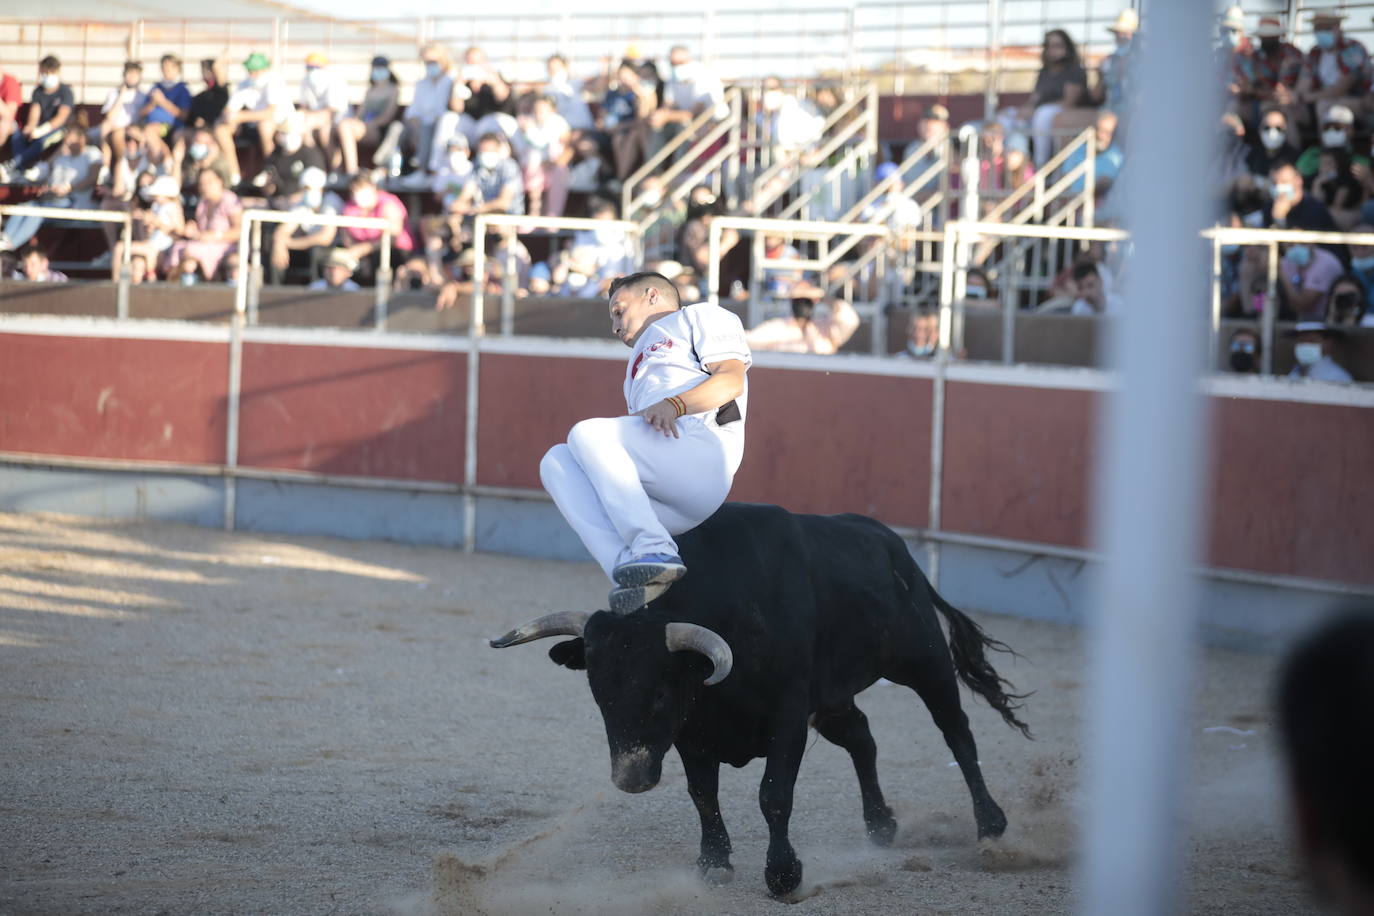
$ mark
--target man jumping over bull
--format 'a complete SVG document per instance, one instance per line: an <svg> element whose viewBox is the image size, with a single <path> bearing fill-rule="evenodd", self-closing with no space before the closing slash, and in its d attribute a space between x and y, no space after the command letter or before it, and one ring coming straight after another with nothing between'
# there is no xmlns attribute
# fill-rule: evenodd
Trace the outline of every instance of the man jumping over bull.
<svg viewBox="0 0 1374 916"><path fill-rule="evenodd" d="M627 614L659 596L687 572L672 538L704 522L723 504L743 455L748 369L752 359L739 318L725 309L704 303L682 307L674 284L660 273L642 272L618 278L611 284L609 302L612 333L632 349L624 382L628 416L586 419L573 426L566 443L553 446L540 462L541 481L565 518L616 586L610 593L610 611Z"/></svg>

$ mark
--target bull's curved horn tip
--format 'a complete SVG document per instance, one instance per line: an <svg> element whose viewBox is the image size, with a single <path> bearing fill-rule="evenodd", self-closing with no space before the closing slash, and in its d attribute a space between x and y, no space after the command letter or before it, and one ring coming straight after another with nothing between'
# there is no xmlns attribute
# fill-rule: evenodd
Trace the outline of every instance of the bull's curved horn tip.
<svg viewBox="0 0 1374 916"><path fill-rule="evenodd" d="M502 648L509 647L518 636L519 630L513 630L501 636L489 639L488 641L490 648Z"/></svg>

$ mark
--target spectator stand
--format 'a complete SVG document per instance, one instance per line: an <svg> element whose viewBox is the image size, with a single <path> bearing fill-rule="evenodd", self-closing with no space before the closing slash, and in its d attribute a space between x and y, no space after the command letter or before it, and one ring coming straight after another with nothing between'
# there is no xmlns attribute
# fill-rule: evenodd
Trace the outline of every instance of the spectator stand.
<svg viewBox="0 0 1374 916"><path fill-rule="evenodd" d="M266 223L372 229L382 231L378 252L379 258L375 287L374 329L385 332L392 276L390 223L383 218L308 213L261 209L246 209L242 215L239 244L239 264L248 264L248 270L239 270L236 285L236 311L243 313L249 325L257 325L260 295L263 284L262 225Z"/></svg>
<svg viewBox="0 0 1374 916"><path fill-rule="evenodd" d="M1262 350L1260 372L1263 376L1273 374L1275 331L1279 309L1279 292L1280 246L1301 243L1313 245L1374 245L1374 233L1325 232L1217 226L1202 233L1210 242L1212 259L1210 343L1209 352L1214 363L1217 357L1222 313L1222 249L1223 245L1262 246L1267 249L1267 285L1263 310L1260 316Z"/></svg>
<svg viewBox="0 0 1374 916"><path fill-rule="evenodd" d="M828 243L835 236L886 239L892 231L886 224L827 222L808 220L787 220L749 217L721 216L712 220L708 230L708 252L707 301L715 305L720 305L721 261L721 237L724 229L752 232L754 253L745 326L753 329L764 317L763 276L764 270L810 270L824 273L836 262ZM821 249L821 254L813 258L769 258L764 255L762 241L765 234L788 238L813 240ZM877 301L854 303L855 312L870 321L872 334L871 351L876 354L886 353L887 331L885 301L880 294Z"/></svg>
<svg viewBox="0 0 1374 916"><path fill-rule="evenodd" d="M653 209L641 188L645 179L654 175L662 182L664 201L675 202L684 200L693 188L704 182L733 209L739 200L740 146L743 94L740 89L729 89L725 95L729 113L723 118L717 118L714 109L708 107L624 181L621 193L621 212L624 218L646 228L654 218Z"/></svg>
<svg viewBox="0 0 1374 916"><path fill-rule="evenodd" d="M116 314L119 319L129 318L129 289L131 278L131 260L130 243L132 236L132 218L131 213L120 211L47 207L26 203L16 205L0 204L0 216L20 215L38 217L46 221L81 223L101 222L122 224L120 238L123 244L119 281L115 284L116 294Z"/></svg>
<svg viewBox="0 0 1374 916"><path fill-rule="evenodd" d="M878 154L878 98L876 85L870 83L865 91L843 102L824 120L820 138L815 145L796 150L778 158L751 181L744 208L750 215L783 219L823 219L838 221L846 206L855 196L854 191L860 176L869 174Z"/></svg>
<svg viewBox="0 0 1374 916"><path fill-rule="evenodd" d="M473 228L473 246L476 251L484 251L487 234L505 227L516 227L517 235L535 230L548 230L553 234L565 234L582 230L620 229L634 244L637 264L642 262L641 226L633 220L602 220L585 218L532 216L482 213L474 215ZM502 275L502 295L500 315L500 336L512 336L514 332L514 308L515 290L510 279L516 274L514 249L508 246L506 250L506 261ZM472 336L477 337L485 335L485 300L486 258L478 256L473 261L473 291L470 323Z"/></svg>

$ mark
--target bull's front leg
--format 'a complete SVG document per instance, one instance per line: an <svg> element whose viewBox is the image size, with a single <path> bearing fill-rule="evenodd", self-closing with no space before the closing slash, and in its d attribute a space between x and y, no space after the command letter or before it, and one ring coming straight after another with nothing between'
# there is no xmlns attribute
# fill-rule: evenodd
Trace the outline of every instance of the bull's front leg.
<svg viewBox="0 0 1374 916"><path fill-rule="evenodd" d="M732 880L734 872L730 859L732 849L730 840L720 812L718 795L719 761L678 747L679 755L683 763L690 796L698 812L701 823L700 853L697 862L701 875L713 884L725 884Z"/></svg>
<svg viewBox="0 0 1374 916"><path fill-rule="evenodd" d="M760 806L770 832L765 878L769 891L777 897L796 890L801 881L803 869L788 836L795 781L804 751L807 734L806 711L802 709L794 714L779 717L775 723L769 754L759 792Z"/></svg>

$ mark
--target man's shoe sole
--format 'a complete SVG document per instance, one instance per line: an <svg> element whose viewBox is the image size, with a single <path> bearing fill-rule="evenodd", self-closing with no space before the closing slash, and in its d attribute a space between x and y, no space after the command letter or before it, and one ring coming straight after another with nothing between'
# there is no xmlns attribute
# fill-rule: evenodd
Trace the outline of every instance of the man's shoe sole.
<svg viewBox="0 0 1374 916"><path fill-rule="evenodd" d="M632 613L666 592L671 583L656 583L643 586L620 587L612 590L609 596L609 610L613 613L622 615Z"/></svg>
<svg viewBox="0 0 1374 916"><path fill-rule="evenodd" d="M613 572L613 578L617 585L627 588L657 584L670 584L683 576L686 572L685 565L656 562L630 562L617 567Z"/></svg>

